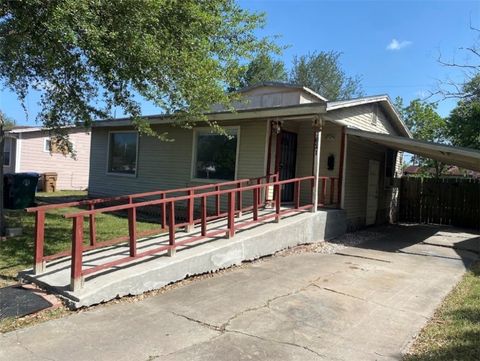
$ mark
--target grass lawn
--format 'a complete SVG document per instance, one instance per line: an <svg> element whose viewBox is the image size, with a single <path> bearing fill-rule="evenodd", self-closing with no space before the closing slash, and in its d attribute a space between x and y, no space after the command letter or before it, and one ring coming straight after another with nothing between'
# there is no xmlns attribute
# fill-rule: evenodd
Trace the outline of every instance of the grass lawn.
<svg viewBox="0 0 480 361"><path fill-rule="evenodd" d="M436 312L434 317L422 331L404 361L453 361L457 360L468 361L480 361L480 262L477 262L456 287L447 297L440 308Z"/></svg>
<svg viewBox="0 0 480 361"><path fill-rule="evenodd" d="M34 215L21 210L9 210L6 215L7 227L13 227L22 226L24 235L8 238L0 242L0 287L16 283L15 277L19 271L31 267L33 263L33 251ZM63 214L79 209L78 207L67 209L57 209L47 213L45 229L45 255L71 249L72 220L63 218ZM128 236L128 225L126 217L110 214L101 214L96 217L97 229L97 242L106 241L121 236ZM37 193L37 200L42 203L48 198L47 202L65 202L79 200L86 197L86 191L61 191L52 193ZM137 231L143 231L158 228L160 224L141 221L137 221ZM88 222L85 218L84 238L87 242L89 238Z"/></svg>

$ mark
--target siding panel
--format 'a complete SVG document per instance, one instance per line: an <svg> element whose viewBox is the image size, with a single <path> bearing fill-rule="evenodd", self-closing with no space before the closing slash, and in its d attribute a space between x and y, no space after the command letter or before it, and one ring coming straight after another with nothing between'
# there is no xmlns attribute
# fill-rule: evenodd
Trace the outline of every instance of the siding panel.
<svg viewBox="0 0 480 361"><path fill-rule="evenodd" d="M90 182L89 191L92 196L105 196L127 194L166 189L181 188L188 186L200 185L206 183L192 180L191 176L194 130L166 125L153 126L157 132L168 132L174 142L163 142L154 137L144 136L139 136L137 177L129 177L106 174L108 150L108 131L125 130L129 128L93 128L92 135L92 156L90 164ZM265 172L265 160L266 120L251 122L247 121L240 124L240 142L239 146L237 178L247 178L263 176Z"/></svg>
<svg viewBox="0 0 480 361"><path fill-rule="evenodd" d="M44 142L45 138L49 138L49 133L45 131L22 133L21 145L20 167L19 172L35 172L39 173L54 172L58 173L57 185L57 189L62 190L86 189L89 181L90 138L90 133L87 133L83 130L76 130L71 132L70 139L77 153L75 159L70 156L57 153L52 153L44 151Z"/></svg>

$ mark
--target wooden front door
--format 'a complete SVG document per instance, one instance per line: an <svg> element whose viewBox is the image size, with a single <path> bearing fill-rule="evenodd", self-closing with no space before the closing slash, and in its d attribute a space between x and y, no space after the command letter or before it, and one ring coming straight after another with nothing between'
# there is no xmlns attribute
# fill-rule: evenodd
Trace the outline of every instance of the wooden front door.
<svg viewBox="0 0 480 361"><path fill-rule="evenodd" d="M279 168L279 172L280 180L285 180L295 178L297 147L297 134L292 132L282 131L281 136L281 154ZM282 186L281 196L281 200L287 202L293 201L294 193L294 184L290 183Z"/></svg>

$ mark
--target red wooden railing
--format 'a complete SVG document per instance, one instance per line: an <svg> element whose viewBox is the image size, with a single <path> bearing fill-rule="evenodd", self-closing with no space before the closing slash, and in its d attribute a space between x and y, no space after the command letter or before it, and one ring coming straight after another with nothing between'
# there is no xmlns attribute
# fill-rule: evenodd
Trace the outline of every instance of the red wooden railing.
<svg viewBox="0 0 480 361"><path fill-rule="evenodd" d="M71 254L71 289L80 288L83 277L132 260L166 251L172 257L177 247L206 238L213 238L224 234L228 237L233 237L236 230L273 218L277 221L286 213L304 211L313 207L312 201L302 204L300 195L302 183L313 184L314 176L278 181L278 174L262 177L177 189L141 193L124 196L65 203L29 208L27 211L36 213L35 241L35 273L42 273L45 268L45 262ZM65 218L72 218L72 250L44 257L45 215L49 210L73 206L84 206L88 209L66 214ZM95 215L102 213L120 212L125 210L128 215L128 236L98 243L96 239L96 230ZM106 246L125 241L129 242L129 256L83 270L82 256L84 251ZM138 209L143 207L155 207L159 209L161 228L142 232L136 230ZM136 241L141 236L157 234L168 229L168 244L138 253ZM319 205L333 204L337 179L332 177L318 177L321 185L319 192ZM281 209L281 186L294 183L294 200L291 208ZM180 226L191 230L195 224L200 224L200 233L181 241L175 241L176 231ZM259 208L266 203L270 187L273 187L273 213L259 216ZM227 217L227 227L222 229L208 230L208 221ZM83 223L85 216L89 218L90 243L84 246ZM185 221L176 219L176 207L182 203L186 203L186 214ZM250 210L252 216L244 218L241 222L235 222L235 217ZM245 206L243 199L247 192L253 193L251 205ZM227 197L227 209L222 212L221 196ZM121 205L105 206L108 202L123 201ZM195 204L197 200L199 215L195 216ZM330 196L327 201L327 186L328 182L330 187ZM208 200L212 200L210 210L209 214ZM157 197L152 200L144 200L148 197ZM103 209L95 207L99 205L104 205Z"/></svg>
<svg viewBox="0 0 480 361"><path fill-rule="evenodd" d="M30 213L35 213L34 250L34 270L35 274L42 273L45 269L45 263L71 254L71 250L44 256L45 230L45 224L46 216L49 211L73 207L86 207L90 210L95 210L97 206L102 206L114 202L124 202L130 204L136 200L140 200L151 197L158 197L162 199L166 198L170 195L182 193L191 194L195 192L212 190L219 191L227 187L239 187L246 184L254 183L258 184L278 179L278 175L274 174L268 176L217 183L211 183L203 185L181 188L139 193L114 197L102 198L45 205L27 208L26 211ZM106 241L97 244L96 235L96 226L95 213L89 214L89 245L83 248L84 251L116 244L128 240L128 236L120 237ZM161 205L160 220L161 227L157 229L145 231L138 233L139 236L146 236L161 232L166 229L167 217L166 203ZM225 216L227 213L221 213L221 203L220 194L215 199L216 205L216 216ZM188 213L189 221L180 225L193 225L192 219L193 213L193 202L188 205Z"/></svg>

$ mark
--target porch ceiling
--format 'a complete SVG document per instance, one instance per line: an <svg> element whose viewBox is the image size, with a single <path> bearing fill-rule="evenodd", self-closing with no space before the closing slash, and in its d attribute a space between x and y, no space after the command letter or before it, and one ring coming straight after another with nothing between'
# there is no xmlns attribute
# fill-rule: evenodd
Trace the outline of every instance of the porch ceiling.
<svg viewBox="0 0 480 361"><path fill-rule="evenodd" d="M480 171L480 151L467 148L463 148L444 145L432 142L418 140L409 138L370 132L350 128L346 130L346 134L370 140L375 143L383 145L396 150L404 151L424 157L429 158L449 164L476 171Z"/></svg>

